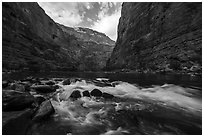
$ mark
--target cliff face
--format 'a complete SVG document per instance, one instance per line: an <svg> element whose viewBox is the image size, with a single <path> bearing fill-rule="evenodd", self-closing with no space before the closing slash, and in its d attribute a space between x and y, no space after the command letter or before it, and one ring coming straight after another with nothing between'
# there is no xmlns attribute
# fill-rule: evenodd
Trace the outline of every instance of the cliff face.
<svg viewBox="0 0 204 137"><path fill-rule="evenodd" d="M115 44L115 42L113 41L108 37L104 34L87 28L80 28L82 27L75 28L67 27L63 25L58 24L58 25L62 30L65 34L65 36L68 40L70 38L68 37L73 37L71 44L73 49L70 50L77 52L76 53L76 58L78 66L78 70L99 70L103 69L106 65L106 62L110 56Z"/></svg>
<svg viewBox="0 0 204 137"><path fill-rule="evenodd" d="M120 69L143 70L187 70L195 68L201 70L202 54L202 3L168 3L123 3L122 7L121 16L118 27L118 38L114 49L110 58L107 63L107 68L112 69Z"/></svg>
<svg viewBox="0 0 204 137"><path fill-rule="evenodd" d="M72 30L73 34L67 30L67 31L60 25L54 22L44 11L37 3L22 3L24 2L16 3L7 3L3 2L2 5L2 53L3 69L15 69L20 70L29 68L33 70L99 70L103 68L108 57L109 57L114 45L114 41L113 41L103 34L97 33L97 34L102 36L108 42L104 43L97 42L97 38L88 39L89 32L87 32L87 36L85 35L79 39L80 33L73 29ZM91 63L99 64L97 67L92 67ZM85 48L89 47L91 48L85 50ZM97 56L98 60L94 57Z"/></svg>

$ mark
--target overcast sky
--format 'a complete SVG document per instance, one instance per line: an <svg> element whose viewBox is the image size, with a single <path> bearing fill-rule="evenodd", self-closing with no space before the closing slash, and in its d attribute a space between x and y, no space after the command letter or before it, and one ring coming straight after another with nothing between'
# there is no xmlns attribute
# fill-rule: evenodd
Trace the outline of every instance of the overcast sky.
<svg viewBox="0 0 204 137"><path fill-rule="evenodd" d="M58 2L39 2L39 4L45 11L54 21L69 27L87 27L95 30L104 33L111 38L111 39L116 40L117 36L117 27L119 19L121 15L121 4L123 3L117 2Z"/></svg>

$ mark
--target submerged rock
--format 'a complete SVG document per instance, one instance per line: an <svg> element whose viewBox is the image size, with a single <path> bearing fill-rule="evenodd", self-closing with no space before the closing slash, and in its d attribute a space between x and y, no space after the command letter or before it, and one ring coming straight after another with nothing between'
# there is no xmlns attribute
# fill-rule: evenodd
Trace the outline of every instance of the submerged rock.
<svg viewBox="0 0 204 137"><path fill-rule="evenodd" d="M84 90L86 91L82 91L84 92L82 93L84 97L87 96L85 97L90 97L90 94L88 90Z"/></svg>
<svg viewBox="0 0 204 137"><path fill-rule="evenodd" d="M16 90L3 90L2 93L2 104L3 102L2 107L3 111L12 111L21 110L26 108L31 107L31 106L34 101L34 97L28 93L15 91Z"/></svg>
<svg viewBox="0 0 204 137"><path fill-rule="evenodd" d="M31 88L36 90L38 92L42 93L46 93L55 92L56 90L56 89L49 85L34 85L32 86L31 87Z"/></svg>
<svg viewBox="0 0 204 137"><path fill-rule="evenodd" d="M31 124L31 119L34 112L34 111L29 109L21 112L14 113L12 112L3 112L3 117L4 117L2 125L2 134L5 135L25 135L27 130L28 129L30 124ZM10 114L11 113L13 114ZM7 116L4 116L5 115Z"/></svg>
<svg viewBox="0 0 204 137"><path fill-rule="evenodd" d="M75 99L80 98L81 98L81 94L79 90L74 90L70 96L70 97Z"/></svg>
<svg viewBox="0 0 204 137"><path fill-rule="evenodd" d="M105 93L106 92L102 93L102 97L106 99L111 99L115 96L111 95L113 94Z"/></svg>
<svg viewBox="0 0 204 137"><path fill-rule="evenodd" d="M38 121L49 118L49 116L55 112L55 111L50 101L48 100L46 101L45 101L41 104L34 117L33 116L33 121Z"/></svg>
<svg viewBox="0 0 204 137"><path fill-rule="evenodd" d="M91 96L100 97L102 96L102 92L98 89L93 89L91 92Z"/></svg>
<svg viewBox="0 0 204 137"><path fill-rule="evenodd" d="M67 79L63 81L62 84L65 85L70 85L71 84L70 79Z"/></svg>

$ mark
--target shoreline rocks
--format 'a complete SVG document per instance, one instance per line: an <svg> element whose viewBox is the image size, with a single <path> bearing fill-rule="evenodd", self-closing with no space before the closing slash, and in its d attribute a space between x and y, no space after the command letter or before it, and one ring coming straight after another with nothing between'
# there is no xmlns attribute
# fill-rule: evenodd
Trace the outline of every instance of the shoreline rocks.
<svg viewBox="0 0 204 137"><path fill-rule="evenodd" d="M34 110L28 109L29 110L24 110L13 114L13 115L10 114L14 112L6 112L6 113L4 112L2 113L3 117L2 122L3 120L2 127L2 134L5 135L25 135L27 130L32 122L32 120L31 119L34 112Z"/></svg>
<svg viewBox="0 0 204 137"><path fill-rule="evenodd" d="M31 107L32 103L34 103L34 98L31 94L23 92L21 92L13 90L3 90L2 93L2 110L5 111L12 111L21 110L26 108Z"/></svg>

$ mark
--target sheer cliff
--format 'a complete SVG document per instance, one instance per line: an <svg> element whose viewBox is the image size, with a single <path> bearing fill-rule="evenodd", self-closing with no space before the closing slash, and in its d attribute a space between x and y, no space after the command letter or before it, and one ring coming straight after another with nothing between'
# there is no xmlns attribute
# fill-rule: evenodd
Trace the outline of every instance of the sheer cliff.
<svg viewBox="0 0 204 137"><path fill-rule="evenodd" d="M107 63L107 67L109 70L122 69L127 69L139 71L187 71L201 71L202 61L202 3L165 3L167 2L159 3L123 3L122 7L121 16L118 27L118 36L115 47L110 58Z"/></svg>
<svg viewBox="0 0 204 137"><path fill-rule="evenodd" d="M53 21L44 11L37 3L30 3L21 2L17 3L13 2L3 2L2 5L2 62L3 70L12 70L10 69L20 70L27 69L39 71L40 70L78 70L82 71L89 70L100 70L104 67L106 62L112 51L115 42L108 37L101 33L85 28L78 28L78 30L75 28L65 29L68 28ZM78 31L81 30L90 30L85 33L83 31ZM103 40L105 42L99 42Z"/></svg>

